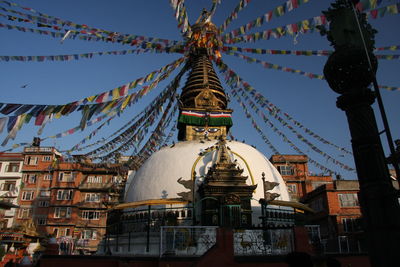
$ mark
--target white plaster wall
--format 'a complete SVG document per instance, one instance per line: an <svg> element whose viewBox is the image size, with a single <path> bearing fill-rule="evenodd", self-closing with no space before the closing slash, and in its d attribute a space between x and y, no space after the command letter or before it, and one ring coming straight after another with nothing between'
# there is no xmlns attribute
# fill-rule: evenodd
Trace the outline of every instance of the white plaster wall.
<svg viewBox="0 0 400 267"><path fill-rule="evenodd" d="M130 202L150 199L171 198L176 198L178 192L189 191L176 181L181 177L185 180L191 179L191 173L192 167L201 152L217 143L217 141L209 141L202 143L199 141L186 141L177 143L171 147L165 147L152 155L137 172L131 175L128 179L129 183L125 197L125 202ZM238 165L244 169L243 175L248 176L247 183L252 184L249 171L253 174L254 182L258 186L253 196L252 206L259 206L258 199L263 198L262 182L261 175L264 172L267 181L279 182L279 186L275 187L271 192L275 192L280 194L279 200L290 200L285 183L279 173L264 155L251 146L240 142L232 141L228 141L227 146L234 152L243 157L249 166L248 169L244 161L239 157L231 153L232 160L237 160ZM196 175L196 185L201 184L202 180L201 176L205 175L211 165L215 162L216 156L216 151L207 154L199 160L195 167Z"/></svg>

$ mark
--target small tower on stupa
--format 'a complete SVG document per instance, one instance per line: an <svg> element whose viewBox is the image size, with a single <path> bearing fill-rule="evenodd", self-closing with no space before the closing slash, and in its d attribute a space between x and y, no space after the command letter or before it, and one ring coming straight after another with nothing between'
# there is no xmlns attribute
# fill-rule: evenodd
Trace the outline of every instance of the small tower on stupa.
<svg viewBox="0 0 400 267"><path fill-rule="evenodd" d="M215 139L221 136L226 137L228 131L232 124L231 114L233 110L227 109L227 97L222 87L218 77L214 69L210 58L220 57L219 50L221 46L221 42L218 37L218 29L211 21L211 16L208 11L204 10L202 14L196 22L191 28L191 32L188 37L187 46L189 50L189 60L190 72L180 97L180 111L178 123L178 140L182 141L197 140L210 140Z"/></svg>
<svg viewBox="0 0 400 267"><path fill-rule="evenodd" d="M202 202L202 225L218 225L228 227L249 227L252 225L251 206L250 200L257 185L247 185L246 181L249 177L241 175L244 170L238 167L236 163L232 161L225 138L221 138L217 145L217 156L216 163L209 169L202 185L200 186L199 191Z"/></svg>

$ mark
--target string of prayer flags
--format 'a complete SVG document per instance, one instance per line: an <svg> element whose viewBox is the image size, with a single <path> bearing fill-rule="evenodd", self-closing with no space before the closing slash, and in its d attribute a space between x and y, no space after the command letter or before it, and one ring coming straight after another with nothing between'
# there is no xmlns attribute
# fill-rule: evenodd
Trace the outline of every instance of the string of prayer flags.
<svg viewBox="0 0 400 267"><path fill-rule="evenodd" d="M324 76L322 75L303 71L281 66L276 64L274 64L254 58L235 52L223 52L226 54L235 56L245 60L249 63L257 63L261 64L264 68L271 69L273 69L300 75L313 79L325 80ZM393 87L381 85L378 87L391 91L395 91L399 90L399 87Z"/></svg>
<svg viewBox="0 0 400 267"><path fill-rule="evenodd" d="M237 18L239 12L245 8L248 4L251 1L249 0L240 0L240 1L236 7L235 7L233 11L223 23L219 28L220 32L224 32L228 26L233 20Z"/></svg>
<svg viewBox="0 0 400 267"><path fill-rule="evenodd" d="M357 4L355 6L357 10L361 12L368 9L375 8L383 2L383 0L359 0Z"/></svg>
<svg viewBox="0 0 400 267"><path fill-rule="evenodd" d="M380 85L377 87L391 91L400 91L400 87L396 87L384 86Z"/></svg>
<svg viewBox="0 0 400 267"><path fill-rule="evenodd" d="M382 59L389 60L400 59L400 55L396 54L398 55L375 55L377 59Z"/></svg>
<svg viewBox="0 0 400 267"><path fill-rule="evenodd" d="M93 158L100 153L110 151L114 149L118 143L124 142L125 146L124 147L128 149L135 145L140 143L143 139L149 128L157 116L161 111L161 107L167 99L173 98L179 85L179 82L183 74L187 71L188 67L185 66L167 87L157 100L154 104L151 105L146 108L142 117L140 118L132 125L112 140L108 142L100 147L92 151L85 154L85 156L89 156ZM139 129L138 132L134 130Z"/></svg>
<svg viewBox="0 0 400 267"><path fill-rule="evenodd" d="M335 164L346 170L350 171L354 171L354 169L339 161L335 159L323 151L313 144L299 133L293 127L286 123L282 123L282 118L281 118L275 114L275 117L278 117L278 121L280 122L290 130L299 140L303 142L308 146L314 151L327 159L327 161L331 161ZM260 116L265 120L269 120L268 119L262 111L256 107L255 103L248 97L247 96L245 92L242 88L239 88L239 90L242 94L242 95L248 103L251 108ZM274 127L274 125L269 121L270 126Z"/></svg>
<svg viewBox="0 0 400 267"><path fill-rule="evenodd" d="M77 110L82 110L82 118L80 124L80 129L83 130L86 126L86 122L91 119L92 116L101 112L106 113L116 109L123 110L126 106L136 102L157 86L160 81L168 77L172 71L178 67L184 61L184 57L174 62L163 74L156 77L156 79L149 85L144 87L135 94L127 95L121 98L115 99L108 102L100 102L96 104L85 105L80 105L85 101L79 102L76 101L65 105L32 105L1 103L2 108L0 112L6 115L15 114L22 114L17 116L9 116L8 125L13 125L8 127L8 135L3 142L5 146L10 139L14 139L18 131L22 126L24 124L28 123L32 117L35 117L35 125L39 126L43 126L46 121L52 116L56 118L67 115ZM22 108L27 112L23 114L17 112ZM16 120L18 123L13 124Z"/></svg>
<svg viewBox="0 0 400 267"><path fill-rule="evenodd" d="M272 49L250 48L245 48L233 46L223 46L221 51L231 51L242 52L258 54L282 55L314 56L328 56L334 52L330 50L278 50Z"/></svg>
<svg viewBox="0 0 400 267"><path fill-rule="evenodd" d="M334 52L331 50L280 50L272 49L250 48L245 48L233 46L223 46L221 51L227 51L242 52L258 54L282 55L286 55L307 56L328 56L332 54ZM398 59L400 58L400 55L391 55L387 54L389 55L376 55L377 60L378 59L383 59L387 60ZM385 50L383 49L375 49L375 51Z"/></svg>
<svg viewBox="0 0 400 267"><path fill-rule="evenodd" d="M270 121L262 112L261 114L257 114L259 115L263 118L264 122L269 125L272 130L279 136L283 139L284 142L286 143L293 149L298 153L302 155L306 154L294 144L291 140L286 137L287 136L276 127ZM231 86L230 84L231 89L231 93L235 96L237 101L242 108L246 106L243 102L240 96L235 90L236 87L232 84ZM309 162L313 163L316 167L317 167L324 171L325 172L332 173L334 172L330 169L318 163L314 160L313 160ZM252 126L256 126L256 131L258 127L259 128L256 124ZM311 157L308 158L311 159Z"/></svg>
<svg viewBox="0 0 400 267"><path fill-rule="evenodd" d="M175 104L173 109L169 114L169 110L174 102L170 101L169 105L167 106L166 110L163 115L155 129L151 135L141 149L137 154L138 158L142 161L146 160L151 154L158 150L162 143L162 140L166 137L163 133L168 126L172 119L178 109L178 105Z"/></svg>
<svg viewBox="0 0 400 267"><path fill-rule="evenodd" d="M254 42L260 40L268 40L272 37L276 38L276 39L280 38L289 34L293 36L300 32L301 33L309 33L313 32L316 28L316 26L325 25L329 22L324 15L320 15L315 17L304 20L298 22L285 25L271 29L266 30L236 37L229 34L224 35L222 38L225 43L231 44L241 42Z"/></svg>
<svg viewBox="0 0 400 267"><path fill-rule="evenodd" d="M47 24L53 24L75 28L77 30L70 29L65 32L70 31L71 38L75 39L77 35L84 34L88 36L78 36L80 40L80 37L87 37L81 40L85 40L90 37L89 41L94 39L91 37L96 37L100 40L108 42L119 42L117 43L136 45L142 42L158 42L166 45L178 42L165 39L142 36L138 35L128 34L124 34L112 31L105 30L96 28L83 24L78 24L67 20L63 20L37 11L31 8L27 7L23 7L17 4L6 1L0 1L0 3L3 3L11 7L19 7L23 9L39 15L40 16L34 16L13 10L9 9L5 9L6 12L11 12L28 18L28 21L24 19L17 20L23 22L29 22L34 23L29 20L33 20L37 22L37 27L44 27L51 28L57 30L62 30L60 26L55 27Z"/></svg>
<svg viewBox="0 0 400 267"><path fill-rule="evenodd" d="M175 12L175 18L177 19L178 23L178 28L180 28L182 33L185 34L186 32L190 32L190 27L187 13L186 8L184 4L184 0L170 0L170 4L174 10Z"/></svg>
<svg viewBox="0 0 400 267"><path fill-rule="evenodd" d="M238 97L237 93L233 88L231 91L232 95L236 97L239 105L241 106L244 111L246 117L250 119L251 119L252 125L254 128L260 135L263 140L268 146L272 152L274 154L279 155L280 153L277 149L271 142L263 132L254 119L251 115L246 106Z"/></svg>
<svg viewBox="0 0 400 267"><path fill-rule="evenodd" d="M245 60L249 63L257 63L261 64L264 68L278 70L291 73L297 74L308 77L309 78L313 78L321 80L324 80L324 76L322 75L315 74L308 72L303 71L281 66L276 64L274 64L254 58L235 52L223 52L226 54L235 56Z"/></svg>
<svg viewBox="0 0 400 267"><path fill-rule="evenodd" d="M379 51L388 50L394 51L399 50L400 50L400 45L392 45L394 46L389 46L377 48L375 50Z"/></svg>
<svg viewBox="0 0 400 267"><path fill-rule="evenodd" d="M88 41L110 41L109 38L96 36L92 35L80 35L80 32L78 31L69 30L70 34L67 35L61 32L56 32L47 30L43 30L24 27L13 25L0 23L0 28L6 28L9 30L15 30L49 36L54 38L58 38L62 39L65 37L69 39L76 39ZM156 38L139 36L135 35L127 35L117 41L122 44L127 44L133 46L139 46L143 48L159 47L172 46L180 46L181 44L180 42ZM111 41L114 42L114 39Z"/></svg>
<svg viewBox="0 0 400 267"><path fill-rule="evenodd" d="M93 151L88 153L88 155L92 155L97 153L105 149L110 145L114 145L120 142L124 142L124 139L130 138L133 131L141 125L146 119L146 118L150 118L155 111L160 109L160 108L165 102L168 98L172 96L173 92L172 92L171 88L167 88L150 104L143 110L133 118L133 119L107 138L100 141L104 143L108 139L118 134L118 136L114 138L106 144ZM76 151L76 150L80 151L88 147L87 146L78 150L79 146L85 142L83 140L68 151ZM129 126L132 125L120 134L119 133ZM99 141L94 144L100 143Z"/></svg>
<svg viewBox="0 0 400 267"><path fill-rule="evenodd" d="M107 155L100 157L96 157L99 158L103 161L107 161L111 158L113 158L116 153L123 153L129 150L133 145L133 139L138 135L134 135L133 137L129 138L122 143L122 144L117 147L115 145L111 147L110 151ZM155 110L156 115L148 117L144 126L146 130L143 132L147 133L150 125L152 125L156 118L160 112L160 110ZM173 101L169 97L169 102L164 112L163 113L162 117L159 121L159 125L165 122L165 118L166 114L168 114ZM139 130L140 134L144 134L143 133L142 129ZM153 135L156 133L157 129L156 127L156 129L153 133Z"/></svg>
<svg viewBox="0 0 400 267"><path fill-rule="evenodd" d="M289 12L294 10L301 6L301 5L309 2L311 0L288 0L282 5L280 5L253 20L242 26L226 34L232 38L244 34L253 28L257 27L261 27L264 23L270 22L274 17L280 17Z"/></svg>
<svg viewBox="0 0 400 267"><path fill-rule="evenodd" d="M277 39L287 35L295 36L298 33L312 33L315 29L319 29L315 26L327 25L328 22L325 15L320 15L315 17L304 20L294 23L285 25L271 29L268 29L263 31L245 35L235 37L228 33L222 38L225 43L231 44L241 42L254 42L260 40L268 40L272 37ZM370 17L374 19L381 18L387 14L391 15L395 15L399 13L400 7L400 3L391 5L371 10L366 13L367 17Z"/></svg>
<svg viewBox="0 0 400 267"><path fill-rule="evenodd" d="M5 61L7 62L12 61L33 62L56 61L69 61L83 59L90 59L95 56L114 55L122 55L137 54L149 52L153 52L180 53L184 52L183 48L179 46L161 48L154 44L153 43L151 48L143 48L127 50L113 51L95 52L78 54L62 55L33 56L0 56L0 61ZM146 46L146 44L143 45Z"/></svg>
<svg viewBox="0 0 400 267"><path fill-rule="evenodd" d="M157 86L159 82L169 77L170 74L184 61L185 57L181 57L183 58L177 60L165 71L162 74L158 75L150 85L143 86L137 93L134 98L131 98L130 103L135 102L140 98L146 95L153 89ZM95 114L101 112L105 113L110 109L115 107L118 103L123 108L125 102L124 97L110 101L108 105L100 106L101 108L97 108L94 112L90 109L83 109L82 113L81 126L82 131L85 127L85 123L90 117L87 118L88 114ZM103 99L108 97L107 91L106 93L100 94L96 100L101 99L98 101L103 101ZM146 79L146 81L153 79L153 75L151 78ZM99 104L104 104L104 102L100 102Z"/></svg>
<svg viewBox="0 0 400 267"><path fill-rule="evenodd" d="M288 124L276 114L281 114L281 110L245 81L231 69L225 64L220 61L217 65L222 73L224 74L226 82L231 86L235 86L237 88L241 87L249 93L262 108L267 108L270 115L277 119L281 124ZM296 126L302 129L311 136L324 144L330 145L341 151L351 154L347 149L338 146L332 143L321 137L315 133L311 130L305 127L300 123L292 118L289 114L285 113L284 112L284 116Z"/></svg>

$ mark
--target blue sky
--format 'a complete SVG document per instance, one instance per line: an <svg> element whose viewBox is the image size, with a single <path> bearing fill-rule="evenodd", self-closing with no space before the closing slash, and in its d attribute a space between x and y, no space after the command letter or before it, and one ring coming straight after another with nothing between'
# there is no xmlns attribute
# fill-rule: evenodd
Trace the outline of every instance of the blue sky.
<svg viewBox="0 0 400 267"><path fill-rule="evenodd" d="M181 54L163 54L148 53L137 55L103 56L66 62L0 62L0 103L64 104L120 86L141 77L179 58ZM337 94L330 89L325 81L280 71L267 69L256 63L251 64L233 56L223 55L223 60L243 78L272 102L307 127L337 145L351 149L349 130L344 112L335 107ZM45 0L27 1L21 0L16 3L59 18L81 24L86 24L92 27L130 34L142 35L173 40L182 40L168 0L156 0L138 1L116 0L53 1ZM0 46L0 55L44 55L77 54L102 51L134 49L133 47L114 43L92 42L68 39L61 45L60 39L34 34L0 28L2 39ZM331 48L325 37L321 37L318 32L298 35L296 44L293 37L285 37L252 43L240 43L236 46L271 49L306 50L327 50ZM265 55L245 54L255 58L288 67L314 73L320 74L328 57L281 55ZM271 153L233 98L229 106L235 110L232 134L239 140L254 145L269 158ZM288 24L320 15L322 10L327 10L331 1L321 1L311 0L299 8L254 30L258 31ZM376 47L380 47L400 44L400 35L397 27L400 23L400 16L389 15L369 22L379 31L376 37ZM228 27L228 31L241 26L281 4L286 1L252 0L249 4ZM115 119L92 140L110 135L136 114L169 83L163 82L140 102L126 110L120 117ZM381 90L382 95L394 139L400 138L399 109L400 91ZM377 78L379 84L400 87L399 64L398 60L380 60ZM341 174L345 178L355 178L355 173L343 170L312 151L276 121L273 121L295 144L315 160ZM42 138L53 135L78 125L80 120L80 112L75 112L69 116L54 120L46 126L41 136ZM41 145L48 146L55 146L61 150L69 149L97 127L93 126L84 131L58 139L47 140ZM296 154L289 146L254 114L258 125L282 154ZM239 2L238 0L222 0L213 19L214 23L219 26ZM355 167L352 158L303 134L308 140L333 157L349 165ZM211 0L186 0L190 24L196 20L202 8L211 6ZM31 123L22 128L17 137L1 150L9 148L13 143L30 142L39 128ZM382 129L376 103L374 105L379 128ZM1 16L0 22L4 24L14 24ZM380 54L398 54L400 51L385 51ZM322 172L310 164L310 169L315 173ZM383 6L398 1L383 1ZM30 23L20 24L24 27L32 27ZM387 155L386 139L382 138ZM0 139L4 139L6 135L3 131Z"/></svg>

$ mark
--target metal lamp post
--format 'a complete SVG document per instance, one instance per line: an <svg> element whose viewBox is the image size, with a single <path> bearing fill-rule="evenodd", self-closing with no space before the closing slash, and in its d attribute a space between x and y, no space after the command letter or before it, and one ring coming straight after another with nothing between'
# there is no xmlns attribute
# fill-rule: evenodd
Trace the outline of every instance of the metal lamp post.
<svg viewBox="0 0 400 267"><path fill-rule="evenodd" d="M392 185L373 110L370 105L375 101L376 94L367 88L375 79L375 73L377 69L377 61L372 52L374 45L374 34L376 33L366 21L365 17L354 10L353 3L346 0L337 0L328 11L324 12L330 23L329 31L323 31L336 50L329 58L324 68L324 75L330 87L340 95L337 100L337 107L346 112L352 140L353 153L360 186L359 198L369 247L369 255L372 266L399 266L398 246L400 242L400 209L396 193Z"/></svg>

